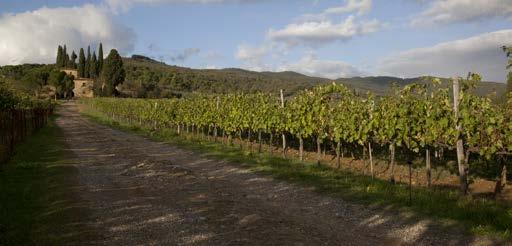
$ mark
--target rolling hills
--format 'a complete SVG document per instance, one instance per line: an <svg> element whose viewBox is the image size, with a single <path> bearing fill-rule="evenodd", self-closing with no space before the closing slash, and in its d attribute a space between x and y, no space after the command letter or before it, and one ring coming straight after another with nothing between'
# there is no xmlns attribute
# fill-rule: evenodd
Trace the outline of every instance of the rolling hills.
<svg viewBox="0 0 512 246"><path fill-rule="evenodd" d="M236 68L214 69L195 69L169 65L138 54L128 58L123 58L124 65L126 72L126 80L120 87L122 94L127 97L158 98L179 97L193 92L214 93L243 92L247 93L260 91L270 93L278 93L280 89L284 90L286 96L290 96L301 90L310 88L316 85L330 83L334 80L318 77L314 77L290 71L278 72L257 72ZM0 67L0 78L13 84L15 88L32 93L48 83L48 73L54 69L54 65L34 64L25 64L21 65L12 65ZM364 94L369 91L377 95L384 95L388 93L391 84L395 83L401 87L414 82L424 83L430 81L430 77L406 78L407 79L385 76L367 77L339 78L334 81L344 84L359 94ZM506 87L504 83L488 82L480 82L475 91L478 95L491 95L492 99L500 98L504 94ZM441 79L445 87L449 85L449 79Z"/></svg>
<svg viewBox="0 0 512 246"><path fill-rule="evenodd" d="M292 95L298 91L318 85L332 82L333 80L317 77L313 77L290 71L280 72L256 72L237 68L215 69L195 69L169 65L138 55L128 58L124 58L124 62L127 76L125 82L121 88L123 92L129 96L138 97L148 97L155 98L176 96L176 94L186 94L194 91L219 93L234 92L253 92L257 91L277 93L282 88L287 96ZM429 77L408 78L404 79L395 77L383 76L340 78L334 81L344 84L358 93L363 94L370 91L378 95L385 95L393 82L402 86L415 82L425 83L429 81ZM506 85L502 83L490 82L482 82L477 85L476 93L480 95L495 94L491 97L498 97L505 91ZM441 79L445 85L449 84L447 79Z"/></svg>

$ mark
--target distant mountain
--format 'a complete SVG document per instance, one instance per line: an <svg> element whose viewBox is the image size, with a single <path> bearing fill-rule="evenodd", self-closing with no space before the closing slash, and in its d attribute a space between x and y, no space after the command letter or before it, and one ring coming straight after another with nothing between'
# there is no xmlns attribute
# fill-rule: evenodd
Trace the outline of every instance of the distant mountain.
<svg viewBox="0 0 512 246"><path fill-rule="evenodd" d="M162 64L165 65L165 63L164 62L160 62L148 57L141 55L140 55L135 54L131 56L131 59L138 61L154 63L158 64Z"/></svg>
<svg viewBox="0 0 512 246"><path fill-rule="evenodd" d="M253 92L257 91L277 93L280 89L284 89L287 95L291 95L300 90L306 89L321 84L329 83L333 81L329 79L309 76L290 71L280 72L256 72L237 68L215 69L197 69L168 65L144 56L135 55L130 58L124 58L125 67L127 72L126 80L122 87L123 91L131 96L146 97L169 97L177 94L186 94L194 91L219 93L234 92ZM370 91L378 95L385 95L393 82L401 86L416 82L425 83L430 78L424 77L402 79L402 78L383 76L374 77L356 77L335 79L336 82L342 83L360 93ZM494 92L499 95L505 91L505 83L483 82L477 86L476 94L487 95ZM444 79L446 85L448 80Z"/></svg>

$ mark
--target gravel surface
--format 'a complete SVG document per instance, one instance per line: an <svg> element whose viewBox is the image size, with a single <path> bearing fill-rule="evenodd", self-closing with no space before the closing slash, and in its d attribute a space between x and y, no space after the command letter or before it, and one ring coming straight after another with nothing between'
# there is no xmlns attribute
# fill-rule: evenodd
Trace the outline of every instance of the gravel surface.
<svg viewBox="0 0 512 246"><path fill-rule="evenodd" d="M398 245L442 245L493 244L485 239L465 235L457 229L441 223L386 209L367 207L345 201L340 198L316 193L313 188L302 187L273 179L225 162L208 159L194 152L96 124L82 117L72 101L60 108L57 123L63 130L66 143L77 161L80 199L85 200L91 214L83 219L100 235L88 240L76 241L69 244L122 245Z"/></svg>

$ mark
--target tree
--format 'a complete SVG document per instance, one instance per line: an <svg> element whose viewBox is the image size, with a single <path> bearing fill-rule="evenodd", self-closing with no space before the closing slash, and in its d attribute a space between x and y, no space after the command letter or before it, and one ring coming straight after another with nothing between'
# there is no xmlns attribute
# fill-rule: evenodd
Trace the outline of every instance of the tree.
<svg viewBox="0 0 512 246"><path fill-rule="evenodd" d="M75 52L73 50L71 56L70 62L71 60L71 66L72 68L76 68L76 62L77 56Z"/></svg>
<svg viewBox="0 0 512 246"><path fill-rule="evenodd" d="M63 95L64 86L62 84L63 81L66 76L66 73L62 71L55 70L51 72L48 79L48 83L52 86L54 86L56 90L56 94L57 94L59 98Z"/></svg>
<svg viewBox="0 0 512 246"><path fill-rule="evenodd" d="M102 43L99 44L98 55L98 66L97 70L98 72L98 76L101 72L103 67L103 58L104 60L103 54L103 50Z"/></svg>
<svg viewBox="0 0 512 246"><path fill-rule="evenodd" d="M67 48L65 44L62 51L62 67L68 67L69 61L69 56L67 52Z"/></svg>
<svg viewBox="0 0 512 246"><path fill-rule="evenodd" d="M94 78L94 79L98 77L97 62L97 60L95 52L94 51L90 62L90 71L89 69L90 78Z"/></svg>
<svg viewBox="0 0 512 246"><path fill-rule="evenodd" d="M74 76L72 75L67 75L67 73L62 82L63 87L63 91L64 97L65 98L73 97L74 81Z"/></svg>
<svg viewBox="0 0 512 246"><path fill-rule="evenodd" d="M37 96L37 94L39 89L48 84L49 74L49 72L43 68L39 68L41 69L35 69L31 70L21 78L22 82L36 88L35 91Z"/></svg>
<svg viewBox="0 0 512 246"><path fill-rule="evenodd" d="M87 56L85 64L85 70L84 68L85 74L85 76L83 77L89 78L91 77L90 72L91 63L91 59L90 46L88 46L87 52Z"/></svg>
<svg viewBox="0 0 512 246"><path fill-rule="evenodd" d="M66 54L65 57L66 66L64 67L68 68L73 66L70 65L72 65L70 61L70 58L68 54Z"/></svg>
<svg viewBox="0 0 512 246"><path fill-rule="evenodd" d="M101 78L103 83L104 83L102 91L103 91L103 95L107 96L111 96L116 94L116 86L124 82L125 76L126 76L124 68L122 59L116 49L112 49L109 54L105 60L103 65L103 69Z"/></svg>
<svg viewBox="0 0 512 246"><path fill-rule="evenodd" d="M61 45L60 46L59 44L58 49L56 60L56 66L58 67L62 67L63 57L63 49Z"/></svg>
<svg viewBox="0 0 512 246"><path fill-rule="evenodd" d="M74 80L73 82L74 77L71 75L69 75L62 71L57 70L53 70L49 75L48 82L50 85L54 86L56 90L56 94L57 94L59 98L67 98L71 96L72 96L72 91L74 88Z"/></svg>
<svg viewBox="0 0 512 246"><path fill-rule="evenodd" d="M85 67L86 61L84 53L84 49L82 48L81 47L79 54L78 71L78 77L84 78L85 76Z"/></svg>

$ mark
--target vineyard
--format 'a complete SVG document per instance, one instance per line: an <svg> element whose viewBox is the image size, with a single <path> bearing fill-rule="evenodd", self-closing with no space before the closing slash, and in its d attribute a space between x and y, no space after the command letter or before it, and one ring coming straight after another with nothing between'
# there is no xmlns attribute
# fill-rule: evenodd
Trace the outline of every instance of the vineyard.
<svg viewBox="0 0 512 246"><path fill-rule="evenodd" d="M46 124L49 116L53 111L54 107L54 103L46 100L39 100L14 90L4 83L0 81L0 163L7 161L14 151L15 145L25 139L26 137L42 127Z"/></svg>
<svg viewBox="0 0 512 246"><path fill-rule="evenodd" d="M507 158L512 148L512 100L499 106L487 98L474 95L471 91L480 78L477 74L470 74L466 79L454 78L454 89L443 87L434 79L430 84L410 84L403 88L393 87L390 96L376 97L371 94L363 96L355 94L343 85L335 83L302 91L292 98L285 98L281 95L259 93L251 94L196 94L180 99L156 99L152 100L99 98L81 101L93 109L99 111L116 120L156 129L172 129L176 134L195 135L232 145L235 141L248 146L251 151L263 152L263 144L269 146L268 151L274 151L273 146L280 146L282 157L289 157L295 151L302 162L305 150L316 150L316 161L319 165L326 152L333 152L338 169L345 153L358 154L369 163L367 173L375 177L374 158L376 152L387 153L389 167L388 178L394 184L398 159L409 164L417 157L424 157L424 169L428 187L432 185L432 159L441 161L451 158L456 159L461 193L468 194L469 173L480 173L468 167L483 170L496 180L495 193L499 193L505 186L507 178Z"/></svg>

